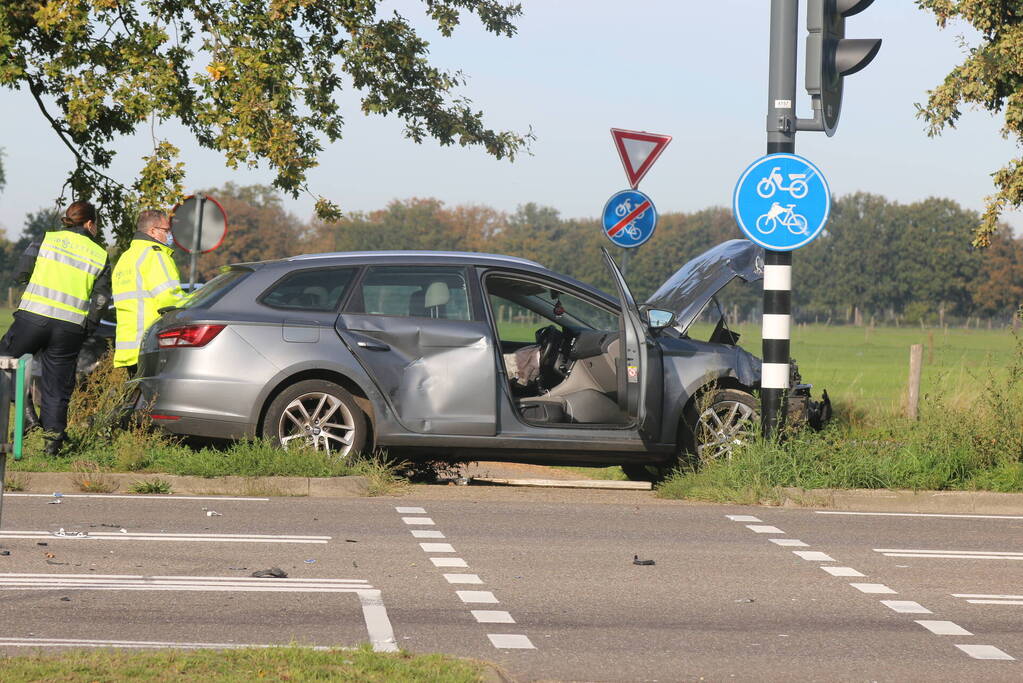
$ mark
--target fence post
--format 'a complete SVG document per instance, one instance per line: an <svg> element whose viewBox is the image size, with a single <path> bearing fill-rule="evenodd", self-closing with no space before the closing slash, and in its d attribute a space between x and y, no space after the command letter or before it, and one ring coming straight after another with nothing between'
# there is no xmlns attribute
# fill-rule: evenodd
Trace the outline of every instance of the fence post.
<svg viewBox="0 0 1023 683"><path fill-rule="evenodd" d="M907 416L915 421L919 417L918 412L920 392L920 386L922 367L922 356L923 348L921 344L915 344L911 346L910 354Z"/></svg>

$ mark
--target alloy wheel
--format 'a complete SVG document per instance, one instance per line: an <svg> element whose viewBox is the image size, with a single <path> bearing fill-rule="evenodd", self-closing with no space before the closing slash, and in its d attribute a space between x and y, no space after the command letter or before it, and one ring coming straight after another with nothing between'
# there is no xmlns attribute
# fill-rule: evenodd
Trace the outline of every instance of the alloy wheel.
<svg viewBox="0 0 1023 683"><path fill-rule="evenodd" d="M734 447L748 440L754 433L757 423L757 415L751 407L739 401L733 400L725 400L714 403L700 414L697 429L696 449L699 460L704 461L731 457Z"/></svg>
<svg viewBox="0 0 1023 683"><path fill-rule="evenodd" d="M355 421L349 408L337 397L325 392L310 392L297 397L286 406L279 421L278 434L281 445L286 449L293 441L300 440L316 450L335 454L342 457L347 455L351 449L355 435Z"/></svg>

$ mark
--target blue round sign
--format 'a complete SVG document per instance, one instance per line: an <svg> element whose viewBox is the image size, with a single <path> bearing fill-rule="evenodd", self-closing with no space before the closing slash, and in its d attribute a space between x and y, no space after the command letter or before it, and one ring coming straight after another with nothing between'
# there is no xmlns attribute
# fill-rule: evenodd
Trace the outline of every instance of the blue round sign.
<svg viewBox="0 0 1023 683"><path fill-rule="evenodd" d="M613 244L624 248L632 248L640 246L652 237L657 224L657 213L652 201L648 196L641 192L632 189L621 191L613 195L605 205L603 213L603 232Z"/></svg>
<svg viewBox="0 0 1023 683"><path fill-rule="evenodd" d="M736 185L733 196L733 211L736 222L747 238L766 249L776 251L789 251L797 249L813 241L824 228L830 214L830 189L820 169L807 159L793 154L774 154L760 158L746 169Z"/></svg>

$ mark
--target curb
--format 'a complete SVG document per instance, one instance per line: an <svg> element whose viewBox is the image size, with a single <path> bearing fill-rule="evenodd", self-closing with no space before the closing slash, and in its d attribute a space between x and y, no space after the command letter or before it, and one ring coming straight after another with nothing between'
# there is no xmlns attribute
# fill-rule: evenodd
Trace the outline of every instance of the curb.
<svg viewBox="0 0 1023 683"><path fill-rule="evenodd" d="M130 488L138 482L151 482L157 479L169 483L172 494L207 495L255 496L264 497L280 496L338 498L366 497L368 489L368 479L362 476L330 477L326 478L306 477L254 477L230 476L209 478L155 473L83 473L7 471L7 481L17 481L21 488L16 492L35 493L76 493L80 492L132 494ZM89 488L80 485L87 480L90 484Z"/></svg>
<svg viewBox="0 0 1023 683"><path fill-rule="evenodd" d="M999 493L983 491L945 491L812 489L780 488L781 507L811 507L856 512L881 512L934 514L1023 515L1023 493Z"/></svg>

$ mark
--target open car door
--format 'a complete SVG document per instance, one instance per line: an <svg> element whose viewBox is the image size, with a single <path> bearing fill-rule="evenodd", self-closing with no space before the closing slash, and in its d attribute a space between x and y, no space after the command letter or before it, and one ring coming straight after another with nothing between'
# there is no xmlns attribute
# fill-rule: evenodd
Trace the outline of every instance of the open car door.
<svg viewBox="0 0 1023 683"><path fill-rule="evenodd" d="M656 439L659 432L660 396L662 381L661 359L658 346L648 339L648 327L642 318L629 288L619 268L606 249L602 247L602 253L616 285L621 306L620 326L621 356L619 360L618 385L618 405L626 414L635 419L642 433Z"/></svg>

